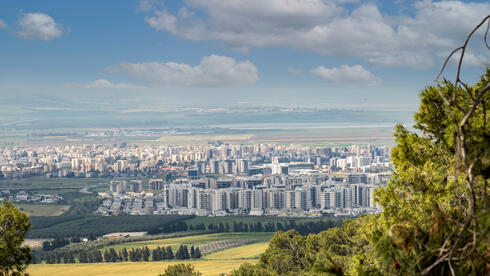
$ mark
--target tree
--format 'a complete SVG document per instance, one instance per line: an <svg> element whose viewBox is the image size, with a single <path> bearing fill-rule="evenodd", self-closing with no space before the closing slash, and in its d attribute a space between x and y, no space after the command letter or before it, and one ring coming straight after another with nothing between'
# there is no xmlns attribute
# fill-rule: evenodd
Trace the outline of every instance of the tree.
<svg viewBox="0 0 490 276"><path fill-rule="evenodd" d="M22 212L10 202L5 200L1 202L0 211L0 274L4 275L19 274L24 272L31 260L31 252L30 248L26 246L22 246L25 236L31 228L28 216Z"/></svg>
<svg viewBox="0 0 490 276"><path fill-rule="evenodd" d="M109 252L110 256L111 262L115 262L119 261L119 257L117 253L114 248L110 248Z"/></svg>
<svg viewBox="0 0 490 276"><path fill-rule="evenodd" d="M56 263L62 263L62 255L60 253L56 252L54 253L55 257Z"/></svg>
<svg viewBox="0 0 490 276"><path fill-rule="evenodd" d="M122 256L122 261L126 262L127 260L128 262L128 252L126 248L123 248L120 253L121 258Z"/></svg>
<svg viewBox="0 0 490 276"><path fill-rule="evenodd" d="M49 264L54 264L56 262L55 258L54 253L49 252L48 254L47 252L46 259L46 263Z"/></svg>
<svg viewBox="0 0 490 276"><path fill-rule="evenodd" d="M142 250L142 256L144 261L149 261L150 254L151 254L149 249L146 245Z"/></svg>
<svg viewBox="0 0 490 276"><path fill-rule="evenodd" d="M161 248L158 245L157 248L153 249L152 252L151 257L152 255L152 261L159 261L164 259L163 256Z"/></svg>
<svg viewBox="0 0 490 276"><path fill-rule="evenodd" d="M190 258L195 259L197 259L201 257L202 255L199 248L197 247L191 246L190 253Z"/></svg>
<svg viewBox="0 0 490 276"><path fill-rule="evenodd" d="M174 259L174 255L171 247L169 245L166 250L166 258L169 259Z"/></svg>
<svg viewBox="0 0 490 276"><path fill-rule="evenodd" d="M475 274L487 274L490 262L488 257L490 222L488 211L490 167L490 131L486 124L490 114L490 72L489 68L475 85L471 86L461 80L460 72L466 48L470 39L477 29L487 23L487 34L490 23L489 15L470 33L463 45L455 49L448 58L436 80L440 77L454 53L461 51L455 82L443 81L432 87L426 88L421 95L421 104L419 110L415 115L415 128L420 132L411 132L401 126L397 127L395 134L397 145L393 150L392 157L395 168L393 180L383 189L377 192L378 199L384 210L374 224L376 230L371 233L369 240L376 248L377 255L382 262L382 269L387 272L401 274L450 274L454 275Z"/></svg>
<svg viewBox="0 0 490 276"><path fill-rule="evenodd" d="M112 259L112 257L109 251L105 250L107 251L104 251L104 254L103 254L105 262L110 262L114 261Z"/></svg>
<svg viewBox="0 0 490 276"><path fill-rule="evenodd" d="M79 257L78 258L80 263L88 263L88 259L87 252L85 250L81 250L79 254Z"/></svg>
<svg viewBox="0 0 490 276"><path fill-rule="evenodd" d="M45 251L51 250L53 249L52 246L51 242L48 241L44 241L42 244L42 250Z"/></svg>
<svg viewBox="0 0 490 276"><path fill-rule="evenodd" d="M180 260L189 259L189 255L187 246L181 244L178 250L175 254L175 258Z"/></svg>
<svg viewBox="0 0 490 276"><path fill-rule="evenodd" d="M166 268L163 274L159 274L159 276L199 276L203 275L200 272L196 271L193 265L178 263L180 264L171 265Z"/></svg>
<svg viewBox="0 0 490 276"><path fill-rule="evenodd" d="M75 263L75 260L73 254L70 252L66 252L63 256L63 262L66 263Z"/></svg>
<svg viewBox="0 0 490 276"><path fill-rule="evenodd" d="M277 232L270 242L269 247L261 256L258 265L242 265L233 275L286 275L292 273L296 275L334 274L361 275L487 275L490 267L489 238L490 229L489 202L490 187L488 183L490 176L490 131L486 123L490 117L490 69L488 68L476 84L470 85L460 80L460 70L468 41L478 28L487 23L487 30L484 36L486 46L490 49L486 39L490 22L490 14L468 36L463 46L457 48L444 63L441 74L454 53L461 51L455 83L445 80L423 90L419 109L415 116L414 132L398 124L394 133L396 145L392 150L393 176L386 186L375 191L375 199L384 208L380 214L363 216L344 222L342 226L305 237L294 231ZM284 227L292 230L297 227L292 221Z"/></svg>

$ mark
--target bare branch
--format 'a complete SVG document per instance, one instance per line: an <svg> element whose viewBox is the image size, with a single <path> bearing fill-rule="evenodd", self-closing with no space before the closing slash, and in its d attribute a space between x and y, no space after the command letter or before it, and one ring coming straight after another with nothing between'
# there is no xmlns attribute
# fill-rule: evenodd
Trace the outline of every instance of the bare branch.
<svg viewBox="0 0 490 276"><path fill-rule="evenodd" d="M490 47L487 40L487 36L489 31L490 25L490 19L487 24L487 26L484 36L484 42L486 46L488 49L489 51L490 49Z"/></svg>
<svg viewBox="0 0 490 276"><path fill-rule="evenodd" d="M470 156L467 155L467 137L470 118L474 115L475 111L481 104L483 97L490 89L490 83L488 83L479 91L474 91L460 79L462 64L469 41L476 31L486 22L487 24L484 36L484 42L487 48L490 49L487 39L490 26L490 15L488 15L469 33L463 45L453 50L446 59L440 71L435 80L439 84L439 79L446 69L449 61L455 53L461 51L461 55L458 63L456 77L452 93L448 99L438 88L438 93L444 104L448 109L452 120L456 124L455 167L455 180L460 173L464 173L466 190L464 198L458 197L460 210L465 217L460 219L461 223L457 220L450 219L454 225L452 231L437 251L439 252L436 260L430 265L421 271L421 275L429 275L433 269L446 261L452 275L456 275L453 266L453 262L461 261L466 259L472 255L477 249L478 240L481 235L477 217L477 199L475 195L475 178L473 170L474 165L478 162L478 157ZM457 103L458 86L464 86L466 92L471 100L470 108L466 111ZM483 120L484 128L486 128L486 112L485 105L483 105ZM462 244L464 235L471 234L470 240ZM454 113L454 108L461 110L464 116ZM485 180L485 187L488 181ZM484 214L488 211L484 209Z"/></svg>
<svg viewBox="0 0 490 276"><path fill-rule="evenodd" d="M466 124L470 117L473 113L477 107L481 99L485 93L489 90L490 90L490 83L488 83L478 94L470 110L467 112L465 116L462 120L460 124L460 127L462 127Z"/></svg>
<svg viewBox="0 0 490 276"><path fill-rule="evenodd" d="M442 67L440 71L437 75L435 79L435 82L439 84L439 79L440 77L443 73L444 72L447 65L453 55L460 50L462 50L463 46L461 46L453 50L445 60Z"/></svg>

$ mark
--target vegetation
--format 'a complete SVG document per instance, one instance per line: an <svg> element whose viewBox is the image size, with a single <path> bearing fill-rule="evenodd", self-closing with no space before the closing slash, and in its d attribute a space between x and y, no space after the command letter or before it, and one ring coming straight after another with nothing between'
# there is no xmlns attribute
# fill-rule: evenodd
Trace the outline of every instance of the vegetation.
<svg viewBox="0 0 490 276"><path fill-rule="evenodd" d="M69 210L68 211L65 215L79 216L88 215L92 215L95 210L100 206L102 200L100 198L94 197L79 197L81 198L76 198L71 201L71 205Z"/></svg>
<svg viewBox="0 0 490 276"><path fill-rule="evenodd" d="M286 231L291 229L295 229L302 234L316 233L336 226L340 226L343 219L327 217L323 218L302 218L298 219L259 217L225 217L215 218L169 215L155 215L133 216L126 215L116 216L100 216L90 215L90 211L96 204L97 200L93 198L76 199L68 212L64 216L44 217L31 217L33 228L28 234L28 238L54 238L59 236L66 237L72 237L76 236L87 237L91 235L100 236L113 232L147 231L149 234L170 233L188 231L207 231L219 233L226 232L274 232L280 230Z"/></svg>
<svg viewBox="0 0 490 276"><path fill-rule="evenodd" d="M118 252L114 248L110 248L101 253L101 250L93 250L82 249L78 251L78 260L80 263L119 262L139 262L160 261L177 259L178 260L198 259L202 256L199 248L192 246L190 252L186 245L180 245L178 251L174 254L171 246L163 247L158 247L151 251L147 246L140 248L132 248L128 250L124 248ZM75 263L74 255L76 254L74 251L66 250L49 252L46 255L46 263L52 264L61 263Z"/></svg>
<svg viewBox="0 0 490 276"><path fill-rule="evenodd" d="M30 248L22 245L26 234L31 227L28 216L22 212L10 202L4 200L1 204L0 209L0 275L16 275L24 272L31 260L31 253Z"/></svg>
<svg viewBox="0 0 490 276"><path fill-rule="evenodd" d="M94 236L87 242L81 243L78 237L71 238L71 244L67 238L58 237L51 241L47 241L43 242L41 250L35 250L32 252L33 258L32 263L40 263L43 261L49 262L49 258L56 260L50 263L59 263L63 262L61 257L72 254L73 256L79 255L79 262L84 262L80 256L84 255L87 259L90 254L94 255L94 251L99 251L104 252L109 250L122 251L126 252L133 248L135 249L150 246L151 248L152 239L160 238L164 240L187 239L192 238L192 235L200 234L195 232L187 232L183 233L162 234L150 236L136 237L129 237L114 239L97 239L96 241ZM102 260L98 261L86 261L89 262L101 262ZM59 261L57 261L56 256L60 256ZM122 259L127 261L127 256ZM132 246L135 244L139 246Z"/></svg>
<svg viewBox="0 0 490 276"><path fill-rule="evenodd" d="M225 232L273 232L281 230L287 230L294 229L303 234L316 233L337 226L341 226L342 219L329 217L321 218L301 218L297 219L270 217L246 217L237 216L233 217L196 217L186 221L190 230L208 230L220 233Z"/></svg>
<svg viewBox="0 0 490 276"><path fill-rule="evenodd" d="M168 233L184 231L188 230L183 220L188 219L188 216L166 215L156 216L158 215L150 215L134 216L124 215L122 216L70 216L48 217L31 217L33 228L28 234L28 238L54 238L58 236L71 237L78 235L82 237L87 237L92 234L98 237L113 232L123 232L146 231L154 234L161 233Z"/></svg>
<svg viewBox="0 0 490 276"><path fill-rule="evenodd" d="M189 264L178 263L180 264L172 265L167 267L163 274L159 274L159 276L199 276L203 275L200 272L196 271L193 265Z"/></svg>
<svg viewBox="0 0 490 276"><path fill-rule="evenodd" d="M395 169L393 177L386 187L377 190L375 197L384 210L381 214L365 216L345 222L340 228L333 228L320 233L303 236L293 230L276 233L257 265L246 264L234 271L233 275L409 275L487 275L489 270L489 248L490 218L488 213L490 164L490 131L487 126L490 111L490 96L487 92L490 88L490 70L488 69L475 86L469 86L459 81L459 70L456 85L446 80L436 87L427 87L421 94L421 105L415 116L415 132L411 132L399 124L395 129L396 145L392 152L392 159Z"/></svg>

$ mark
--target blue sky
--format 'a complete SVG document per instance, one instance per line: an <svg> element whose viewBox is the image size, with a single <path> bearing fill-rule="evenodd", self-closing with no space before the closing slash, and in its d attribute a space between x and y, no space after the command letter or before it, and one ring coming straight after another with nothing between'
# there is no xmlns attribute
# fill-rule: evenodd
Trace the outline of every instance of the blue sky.
<svg viewBox="0 0 490 276"><path fill-rule="evenodd" d="M34 94L53 95L74 99L90 95L94 100L98 97L121 97L143 104L174 103L196 105L229 105L240 103L383 109L412 109L417 106L419 90L432 83L443 59L490 10L490 5L485 1L383 1L263 0L111 1L14 1L0 0L0 94L18 97ZM465 78L474 81L489 62L489 56L476 41L481 38L477 36L465 66Z"/></svg>

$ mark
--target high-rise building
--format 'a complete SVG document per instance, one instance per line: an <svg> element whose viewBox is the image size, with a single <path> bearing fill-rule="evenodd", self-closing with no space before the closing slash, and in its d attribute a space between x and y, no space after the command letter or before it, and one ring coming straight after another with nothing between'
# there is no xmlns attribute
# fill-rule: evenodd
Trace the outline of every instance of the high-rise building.
<svg viewBox="0 0 490 276"><path fill-rule="evenodd" d="M211 193L210 191L202 190L198 190L197 193L197 209L208 210L212 210L212 202Z"/></svg>
<svg viewBox="0 0 490 276"><path fill-rule="evenodd" d="M213 159L209 161L209 169L210 169L209 173L212 174L219 174L219 161Z"/></svg>
<svg viewBox="0 0 490 276"><path fill-rule="evenodd" d="M307 209L306 198L306 193L303 189L299 190L299 189L294 191L295 194L294 199L294 208L300 210L305 210Z"/></svg>
<svg viewBox="0 0 490 276"><path fill-rule="evenodd" d="M126 190L126 181L110 181L110 191L116 193L120 194L125 192Z"/></svg>
<svg viewBox="0 0 490 276"><path fill-rule="evenodd" d="M237 162L237 173L240 174L246 174L248 170L248 160L240 159L238 159Z"/></svg>
<svg viewBox="0 0 490 276"><path fill-rule="evenodd" d="M138 193L142 191L142 181L140 180L131 180L130 185L130 191L133 192Z"/></svg>
<svg viewBox="0 0 490 276"><path fill-rule="evenodd" d="M264 209L264 204L263 191L261 190L252 190L252 196L251 209Z"/></svg>
<svg viewBox="0 0 490 276"><path fill-rule="evenodd" d="M238 190L238 208L246 209L249 210L251 209L252 197L252 190L248 189Z"/></svg>
<svg viewBox="0 0 490 276"><path fill-rule="evenodd" d="M149 186L152 191L158 191L163 190L164 184L164 180L162 179L150 179L149 182Z"/></svg>
<svg viewBox="0 0 490 276"><path fill-rule="evenodd" d="M286 190L285 193L285 208L288 209L292 209L296 207L296 203L295 196L296 194L294 190Z"/></svg>
<svg viewBox="0 0 490 276"><path fill-rule="evenodd" d="M227 208L227 192L224 190L214 190L213 203L212 209L213 211L226 210Z"/></svg>
<svg viewBox="0 0 490 276"><path fill-rule="evenodd" d="M267 190L267 208L277 209L281 209L285 208L285 191L282 189L269 189L271 190Z"/></svg>

